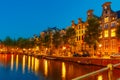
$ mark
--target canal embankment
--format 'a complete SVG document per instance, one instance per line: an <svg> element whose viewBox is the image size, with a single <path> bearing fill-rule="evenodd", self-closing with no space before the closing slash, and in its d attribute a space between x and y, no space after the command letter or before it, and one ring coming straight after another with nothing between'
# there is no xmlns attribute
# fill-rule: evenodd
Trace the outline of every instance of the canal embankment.
<svg viewBox="0 0 120 80"><path fill-rule="evenodd" d="M57 56L43 55L35 55L35 57L47 59L56 60L66 61L73 62L81 64L94 65L103 66L107 66L109 64L115 64L120 63L120 59L118 58L109 58L95 57L69 57L63 56L61 57ZM116 67L119 68L120 68L120 66Z"/></svg>

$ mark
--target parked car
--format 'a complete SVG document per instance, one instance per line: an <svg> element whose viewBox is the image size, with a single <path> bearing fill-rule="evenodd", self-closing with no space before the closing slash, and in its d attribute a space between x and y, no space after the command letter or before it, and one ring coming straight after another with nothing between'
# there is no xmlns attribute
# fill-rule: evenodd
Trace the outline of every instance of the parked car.
<svg viewBox="0 0 120 80"><path fill-rule="evenodd" d="M81 57L81 55L77 53L75 53L74 52L73 57Z"/></svg>
<svg viewBox="0 0 120 80"><path fill-rule="evenodd" d="M118 53L110 55L110 58L120 58L120 53Z"/></svg>
<svg viewBox="0 0 120 80"><path fill-rule="evenodd" d="M88 51L84 51L83 50L82 57L90 57L90 55Z"/></svg>

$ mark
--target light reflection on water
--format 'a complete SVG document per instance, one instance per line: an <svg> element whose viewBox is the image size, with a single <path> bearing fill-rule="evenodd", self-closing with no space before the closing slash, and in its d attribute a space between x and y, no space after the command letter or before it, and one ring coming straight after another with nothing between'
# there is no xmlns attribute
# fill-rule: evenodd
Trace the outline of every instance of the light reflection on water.
<svg viewBox="0 0 120 80"><path fill-rule="evenodd" d="M103 76L101 75L99 75L98 78L98 80L103 80Z"/></svg>
<svg viewBox="0 0 120 80"><path fill-rule="evenodd" d="M25 72L25 55L23 55L22 64L22 71L24 75Z"/></svg>
<svg viewBox="0 0 120 80"><path fill-rule="evenodd" d="M0 80L9 80L6 76L2 76L7 74L8 77L12 79L10 80L71 80L71 79L85 74L102 68L102 67L97 66L93 66L81 65L76 63L66 62L52 60L40 59L30 56L23 55L7 54L0 54ZM90 80L88 79L95 80L108 80L107 76L107 72L103 72L105 73L101 73L95 76L92 76L84 80ZM120 74L119 75L120 71L119 69L115 69L114 72L114 76L115 80L118 78L119 78Z"/></svg>
<svg viewBox="0 0 120 80"><path fill-rule="evenodd" d="M48 61L46 60L44 60L44 73L46 77L48 74Z"/></svg>
<svg viewBox="0 0 120 80"><path fill-rule="evenodd" d="M34 65L35 61L34 63L34 57L32 57L32 66L31 67L33 73L34 70Z"/></svg>
<svg viewBox="0 0 120 80"><path fill-rule="evenodd" d="M11 72L13 70L14 62L14 57L12 53L11 58Z"/></svg>
<svg viewBox="0 0 120 80"><path fill-rule="evenodd" d="M18 54L16 57L16 72L18 69L18 63L19 65L18 58Z"/></svg>
<svg viewBox="0 0 120 80"><path fill-rule="evenodd" d="M63 80L65 79L66 75L66 67L64 62L62 62L62 76Z"/></svg>
<svg viewBox="0 0 120 80"><path fill-rule="evenodd" d="M39 67L39 61L36 57L35 60L35 71L36 75L38 75Z"/></svg>
<svg viewBox="0 0 120 80"><path fill-rule="evenodd" d="M30 71L31 65L30 66L31 59L30 55L29 57L28 55L28 71Z"/></svg>

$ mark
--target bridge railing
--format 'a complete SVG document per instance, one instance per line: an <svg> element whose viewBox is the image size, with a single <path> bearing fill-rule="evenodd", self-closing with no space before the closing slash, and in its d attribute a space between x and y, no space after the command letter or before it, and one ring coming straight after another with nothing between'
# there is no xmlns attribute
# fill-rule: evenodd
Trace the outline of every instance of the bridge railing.
<svg viewBox="0 0 120 80"><path fill-rule="evenodd" d="M107 70L108 70L108 80L113 80L113 73L112 75L113 70L112 72L113 68L114 68L118 66L120 66L120 63L116 64L113 65L111 64L106 65L108 66L101 69L94 71L84 75L77 77L71 80L81 80L90 76L94 75L98 73L103 72Z"/></svg>

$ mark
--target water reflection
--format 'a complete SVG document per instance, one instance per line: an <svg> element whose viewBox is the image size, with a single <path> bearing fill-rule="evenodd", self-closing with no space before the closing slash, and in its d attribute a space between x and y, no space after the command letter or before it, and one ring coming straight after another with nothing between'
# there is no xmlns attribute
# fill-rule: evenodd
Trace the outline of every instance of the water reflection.
<svg viewBox="0 0 120 80"><path fill-rule="evenodd" d="M102 68L102 67L97 66L83 65L75 63L69 62L63 62L61 61L41 59L30 56L21 55L9 54L0 54L0 80L9 80L4 78L5 79L1 79L2 75L6 75L6 72L7 74L9 71L9 75L8 73L7 75L8 76L12 78L15 77L19 77L16 79L11 79L14 80L70 80L74 78L85 74ZM102 73L101 73L94 76L91 76L88 78L84 80L90 80L88 79L95 80L108 80L108 76L107 71ZM113 76L114 74L114 79L117 80L117 78L119 78L120 74L119 76L120 70L118 69L114 69L113 72L114 72ZM37 77L37 79L34 78ZM22 78L24 77L25 79ZM3 71L5 72L2 72Z"/></svg>
<svg viewBox="0 0 120 80"><path fill-rule="evenodd" d="M35 60L35 70L36 76L38 74L39 66L39 61L36 57Z"/></svg>
<svg viewBox="0 0 120 80"><path fill-rule="evenodd" d="M33 73L34 70L34 65L35 61L34 63L34 57L32 57L32 66L31 67Z"/></svg>
<svg viewBox="0 0 120 80"><path fill-rule="evenodd" d="M62 76L63 80L65 79L66 75L66 67L64 62L62 62Z"/></svg>
<svg viewBox="0 0 120 80"><path fill-rule="evenodd" d="M22 65L22 71L24 75L25 71L25 56L24 54L23 58L22 62L23 60Z"/></svg>
<svg viewBox="0 0 120 80"><path fill-rule="evenodd" d="M13 70L14 62L14 57L12 53L11 58L11 72Z"/></svg>
<svg viewBox="0 0 120 80"><path fill-rule="evenodd" d="M46 60L44 60L44 71L46 77L48 74L48 61Z"/></svg>
<svg viewBox="0 0 120 80"><path fill-rule="evenodd" d="M32 57L28 56L28 71L30 71L30 69L31 67L30 68L31 64L30 66L31 58Z"/></svg>
<svg viewBox="0 0 120 80"><path fill-rule="evenodd" d="M103 80L103 76L101 75L99 75L98 78L98 80Z"/></svg>
<svg viewBox="0 0 120 80"><path fill-rule="evenodd" d="M18 69L18 54L16 57L16 72Z"/></svg>

